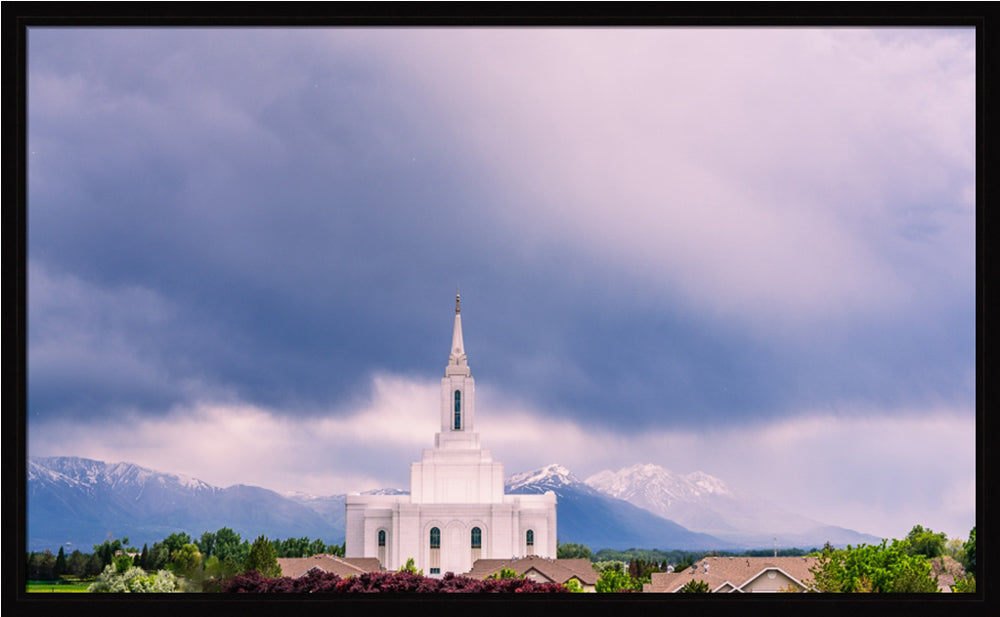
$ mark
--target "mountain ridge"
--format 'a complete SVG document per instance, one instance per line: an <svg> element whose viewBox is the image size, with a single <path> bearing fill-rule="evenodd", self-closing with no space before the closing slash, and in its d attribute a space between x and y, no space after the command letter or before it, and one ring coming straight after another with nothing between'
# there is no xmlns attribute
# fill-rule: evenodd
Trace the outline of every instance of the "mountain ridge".
<svg viewBox="0 0 1000 617"><path fill-rule="evenodd" d="M314 495L292 491L283 493L242 483L221 489L191 476L156 471L127 462L108 463L80 457L33 457L28 459L28 546L55 550L59 545L78 546L86 550L110 537L129 537L133 544L157 542L175 531L194 535L228 526L247 540L263 534L273 539L305 536L337 544L344 542L346 495ZM505 483L508 494L542 493L551 490L557 495L559 541L585 544L595 550L602 548L624 549L636 547L723 550L769 546L773 536L743 537L735 525L707 525L697 528L677 519L664 517L649 509L598 490L556 463L510 476ZM702 491L723 497L729 490L721 480L698 471L685 477L702 486ZM408 494L403 489L385 488L365 492L369 494ZM724 524L727 520L723 513L714 513ZM657 471L648 466L647 475Z"/></svg>

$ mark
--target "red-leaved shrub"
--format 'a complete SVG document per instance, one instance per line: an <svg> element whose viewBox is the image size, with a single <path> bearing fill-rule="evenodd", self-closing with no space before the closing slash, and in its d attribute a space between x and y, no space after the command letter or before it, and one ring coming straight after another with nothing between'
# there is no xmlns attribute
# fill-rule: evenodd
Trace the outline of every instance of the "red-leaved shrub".
<svg viewBox="0 0 1000 617"><path fill-rule="evenodd" d="M433 578L405 572L371 572L342 579L335 574L312 570L297 579L286 577L268 579L253 571L230 579L223 587L223 592L232 593L568 593L567 588L555 583L538 583L529 579L475 579L447 573L441 578Z"/></svg>

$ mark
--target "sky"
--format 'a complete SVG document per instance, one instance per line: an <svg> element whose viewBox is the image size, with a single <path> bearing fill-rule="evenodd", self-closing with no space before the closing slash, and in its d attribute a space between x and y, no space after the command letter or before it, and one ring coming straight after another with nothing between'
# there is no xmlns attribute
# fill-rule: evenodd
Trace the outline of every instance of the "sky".
<svg viewBox="0 0 1000 617"><path fill-rule="evenodd" d="M707 472L737 490L821 521L889 538L903 538L915 523L965 540L976 519L976 287L975 30L970 28L611 28L117 28L31 27L28 32L27 233L28 455L81 456L190 475L220 487L243 484L329 495L382 487L408 488L409 465L432 445L459 286L465 346L477 387L477 427L484 444L510 475L558 462L579 476L653 462L677 473Z"/></svg>

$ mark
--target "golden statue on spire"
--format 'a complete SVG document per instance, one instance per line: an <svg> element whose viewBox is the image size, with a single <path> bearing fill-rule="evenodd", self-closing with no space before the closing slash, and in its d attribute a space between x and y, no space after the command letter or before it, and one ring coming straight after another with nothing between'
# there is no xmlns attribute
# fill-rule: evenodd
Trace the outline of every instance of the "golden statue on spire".
<svg viewBox="0 0 1000 617"><path fill-rule="evenodd" d="M459 287L457 284L456 291L456 306L455 311L456 313L460 313L460 298Z"/></svg>

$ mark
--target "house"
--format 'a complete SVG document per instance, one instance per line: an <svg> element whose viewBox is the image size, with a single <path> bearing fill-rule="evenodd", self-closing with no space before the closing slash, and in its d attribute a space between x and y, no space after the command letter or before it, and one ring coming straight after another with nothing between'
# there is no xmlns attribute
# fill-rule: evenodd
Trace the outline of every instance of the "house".
<svg viewBox="0 0 1000 617"><path fill-rule="evenodd" d="M308 557L290 558L278 558L277 561L282 573L282 576L296 578L303 576L314 569L335 574L343 578L369 572L383 570L376 558L343 558L328 554L317 554Z"/></svg>
<svg viewBox="0 0 1000 617"><path fill-rule="evenodd" d="M716 593L751 593L789 591L805 591L811 587L812 574L809 570L817 564L817 557L716 557L705 557L681 572L652 573L650 583L644 584L643 591L657 593L675 593L692 581L703 581L708 584L709 591Z"/></svg>
<svg viewBox="0 0 1000 617"><path fill-rule="evenodd" d="M474 564L472 570L462 576L484 579L506 568L537 582L565 584L572 579L577 580L585 592L594 592L599 576L588 559L553 559L536 556L530 556L517 559L479 559Z"/></svg>
<svg viewBox="0 0 1000 617"><path fill-rule="evenodd" d="M551 491L538 495L505 495L503 463L493 460L491 452L481 447L479 434L475 430L476 405L475 384L464 348L459 296L456 300L451 350L441 383L441 397L439 410L440 430L435 436L434 449L423 449L422 461L411 463L409 495L369 495L351 494L346 497L346 523L345 556L375 558L388 570L397 570L411 557L416 567L430 577L469 571L478 559L511 559L532 555L555 558L556 552L556 495Z"/></svg>

